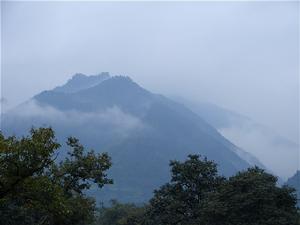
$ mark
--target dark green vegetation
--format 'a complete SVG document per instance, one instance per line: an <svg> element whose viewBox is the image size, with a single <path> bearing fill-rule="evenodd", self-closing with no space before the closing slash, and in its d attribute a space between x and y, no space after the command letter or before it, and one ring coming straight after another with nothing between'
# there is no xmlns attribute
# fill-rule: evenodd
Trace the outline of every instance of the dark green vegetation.
<svg viewBox="0 0 300 225"><path fill-rule="evenodd" d="M110 207L104 206L96 209L94 200L85 195L84 191L90 188L92 183L97 184L99 188L106 184L111 184L112 180L108 178L106 172L112 166L108 154L96 154L92 151L86 152L84 148L76 138L69 138L67 142L69 148L68 157L56 164L58 151L60 144L56 142L53 130L49 128L32 129L29 136L21 138L0 136L0 225L67 225L71 224L86 225L207 225L299 225L299 215L297 211L295 190L286 186L280 187L276 185L277 178L256 167L250 168L228 178L218 175L217 166L214 162L196 155L189 155L187 161L181 162L176 160L170 162L171 172L171 180L155 191L153 196L147 205L139 206L132 204L122 204L116 201L111 201Z"/></svg>
<svg viewBox="0 0 300 225"><path fill-rule="evenodd" d="M192 225L204 224L207 225L255 225L259 224L270 225L294 225L298 224L299 215L297 214L296 199L293 189L286 187L276 187L277 178L256 167L240 172L228 179L218 176L217 171L216 164L205 159L203 160L196 156L189 156L188 160L182 163L177 161L171 162L172 172L172 177L171 181L156 191L154 196L151 200L147 214L149 217L149 224L169 224Z"/></svg>
<svg viewBox="0 0 300 225"><path fill-rule="evenodd" d="M0 225L33 225L37 224L50 225L68 225L85 224L93 221L94 216L95 204L94 200L86 196L83 192L91 187L91 183L96 183L100 189L103 185L112 183L111 179L107 178L106 171L110 168L111 164L110 159L107 154L96 154L92 151L86 152L83 147L76 138L69 138L67 144L70 149L68 153L68 157L59 163L55 162L60 144L56 142L53 130L45 128L31 130L30 136L19 139L13 136L6 138L0 134Z"/></svg>
<svg viewBox="0 0 300 225"><path fill-rule="evenodd" d="M138 206L134 204L128 204L130 203L122 204L115 200L110 201L111 206L109 207L101 207L96 213L96 219L93 225L138 225L145 224L146 218L146 214L147 206Z"/></svg>
<svg viewBox="0 0 300 225"><path fill-rule="evenodd" d="M81 143L89 148L105 150L111 157L114 165L109 172L114 179L116 185L107 187L99 192L97 188L91 188L90 193L100 201L109 202L110 199L119 199L124 202L133 202L138 203L147 201L151 198L153 189L164 184L170 178L168 164L170 159L183 160L189 154L201 154L218 163L218 169L221 174L228 176L232 175L239 171L260 163L247 155L244 160L242 151L225 138L214 128L197 115L184 106L173 101L163 96L149 92L134 82L130 78L121 76L109 77L106 73L96 76L76 75L64 85L58 88L38 94L34 98L3 116L2 125L2 131L6 134L24 135L32 125L39 127L44 125L53 127L56 131L58 139L61 143L68 136L73 135L80 139Z"/></svg>
<svg viewBox="0 0 300 225"><path fill-rule="evenodd" d="M99 225L165 225L256 225L260 224L267 225L299 225L299 214L296 207L296 199L294 190L286 186L280 187L276 186L277 178L256 167L240 172L233 176L227 179L217 174L217 168L215 163L204 158L203 159L196 155L191 155L185 162L173 161L170 163L172 174L171 181L155 191L154 196L148 205L139 207L135 205L113 202L112 206L108 208L101 208L98 219L94 224Z"/></svg>

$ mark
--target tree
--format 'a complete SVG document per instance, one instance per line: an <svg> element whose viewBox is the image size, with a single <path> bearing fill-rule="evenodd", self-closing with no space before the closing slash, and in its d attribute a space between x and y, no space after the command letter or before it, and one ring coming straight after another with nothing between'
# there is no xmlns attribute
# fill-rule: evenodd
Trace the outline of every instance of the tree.
<svg viewBox="0 0 300 225"><path fill-rule="evenodd" d="M202 159L196 155L190 155L188 159L184 162L173 161L170 163L172 175L171 182L164 185L154 193L154 197L150 200L150 204L146 212L146 220L145 224L150 225L242 225L299 225L299 216L296 205L296 196L294 190L286 186L281 187L277 185L277 178L256 167L240 172L228 179L218 176L216 164L206 159Z"/></svg>
<svg viewBox="0 0 300 225"><path fill-rule="evenodd" d="M111 161L109 156L105 153L101 154L97 154L93 151L85 152L84 148L76 138L70 137L67 142L70 149L68 153L68 157L59 163L57 163L58 150L61 146L55 139L54 131L50 128L41 128L37 129L32 129L29 136L18 139L14 135L6 138L0 133L0 224L16 224L20 225L35 224L55 225L76 224L82 224L93 221L95 205L94 200L85 196L83 192L91 187L92 183L96 184L101 188L103 185L112 183L112 180L108 178L106 172L111 167Z"/></svg>
<svg viewBox="0 0 300 225"><path fill-rule="evenodd" d="M109 207L104 207L100 208L97 219L95 223L95 225L142 225L144 221L144 217L146 208L145 206L138 206L134 204L124 204L120 203L115 200L111 200L111 206Z"/></svg>
<svg viewBox="0 0 300 225"><path fill-rule="evenodd" d="M289 188L286 186L280 187L276 185L277 181L277 178L261 169L255 167L239 173L235 176L231 177L219 187L218 191L212 194L205 207L205 213L204 213L206 220L205 224L210 225L255 225L259 224L268 225L294 225L298 224L297 219L298 217L296 205L296 197L293 189Z"/></svg>
<svg viewBox="0 0 300 225"><path fill-rule="evenodd" d="M171 182L167 183L158 190L155 191L154 196L150 201L150 205L147 214L147 223L159 225L161 224L168 225L185 225L202 224L202 217L203 207L208 195L216 190L225 179L217 174L217 166L214 162L210 161L205 158L203 159L197 155L189 155L187 160L182 163L178 161L171 161L170 165L172 174Z"/></svg>

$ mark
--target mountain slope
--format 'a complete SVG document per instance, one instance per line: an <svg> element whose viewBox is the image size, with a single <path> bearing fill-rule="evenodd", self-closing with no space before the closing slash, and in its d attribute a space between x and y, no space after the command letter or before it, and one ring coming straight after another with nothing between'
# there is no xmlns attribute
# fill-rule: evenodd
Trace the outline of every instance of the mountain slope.
<svg viewBox="0 0 300 225"><path fill-rule="evenodd" d="M286 180L289 177L299 168L299 145L288 139L279 135L273 130L263 125L257 123L245 116L209 103L193 102L184 99L176 98L194 112L201 117L215 128L225 137L239 147L245 150L253 156L257 158L270 170L277 175ZM246 160L246 158L242 155L240 156ZM253 162L253 159L249 160Z"/></svg>
<svg viewBox="0 0 300 225"><path fill-rule="evenodd" d="M99 151L106 151L112 156L113 164L111 175L115 182L113 186L106 188L99 193L92 190L92 194L105 201L115 198L124 201L132 201L139 202L147 200L152 195L152 191L167 180L169 176L168 160L177 159L182 160L189 154L195 153L204 155L217 162L222 174L230 175L251 165L236 153L238 148L226 139L215 129L194 113L184 106L168 99L160 95L154 94L144 89L127 77L118 76L106 79L96 84L70 92L56 89L42 92L29 101L23 104L3 117L2 130L6 133L24 134L32 125L38 126L42 125L46 126L51 125L57 132L59 140L63 140L68 136L72 135L78 137L84 145ZM75 90L69 82L69 90Z"/></svg>
<svg viewBox="0 0 300 225"><path fill-rule="evenodd" d="M286 185L287 185L291 187L296 189L297 196L298 200L298 207L300 207L300 170L298 170L294 175L287 180Z"/></svg>

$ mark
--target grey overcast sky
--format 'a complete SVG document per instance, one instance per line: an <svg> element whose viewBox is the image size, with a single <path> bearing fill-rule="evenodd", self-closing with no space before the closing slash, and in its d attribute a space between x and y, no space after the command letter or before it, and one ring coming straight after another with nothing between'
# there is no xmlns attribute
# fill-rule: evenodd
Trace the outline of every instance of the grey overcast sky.
<svg viewBox="0 0 300 225"><path fill-rule="evenodd" d="M246 115L259 122L267 125L281 134L297 142L299 137L299 7L298 1L289 2L137 2L5 2L1 1L2 75L2 108L6 110L28 99L40 91L52 88L63 83L75 73L96 74L105 70L114 75L128 75L145 88L162 94L182 96L191 100L211 102Z"/></svg>

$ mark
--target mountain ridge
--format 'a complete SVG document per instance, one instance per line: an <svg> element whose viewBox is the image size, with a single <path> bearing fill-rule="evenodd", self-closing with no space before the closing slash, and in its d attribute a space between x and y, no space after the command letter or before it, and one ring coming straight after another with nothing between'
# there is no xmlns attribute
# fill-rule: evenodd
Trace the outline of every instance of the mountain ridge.
<svg viewBox="0 0 300 225"><path fill-rule="evenodd" d="M274 174L285 180L292 175L298 169L299 149L299 145L296 143L280 135L274 130L256 122L248 117L232 111L210 103L200 102L194 102L178 97L176 99L205 120L225 137L240 148L246 151L257 158Z"/></svg>
<svg viewBox="0 0 300 225"><path fill-rule="evenodd" d="M252 165L248 162L241 158L235 151L236 146L226 139L214 128L192 111L181 104L173 101L161 95L155 94L141 87L127 76L115 76L104 80L87 88L65 93L55 90L45 91L33 97L32 101L36 101L29 109L28 117L16 116L7 117L4 127L8 133L14 131L18 133L23 133L28 129L25 125L29 126L51 125L57 132L58 137L62 139L69 135L78 137L84 145L94 149L99 149L99 146L110 154L113 160L113 166L110 173L115 180L115 185L104 189L103 193L91 193L104 201L108 201L113 198L123 201L143 202L150 198L153 190L165 182L169 177L169 170L168 166L169 160L177 159L182 160L189 154L200 154L218 162L221 173L225 175L231 175ZM30 116L36 110L36 115ZM24 113L26 110L18 110Z"/></svg>
<svg viewBox="0 0 300 225"><path fill-rule="evenodd" d="M85 89L96 85L100 83L105 80L110 78L110 74L107 72L102 72L102 73L95 75L90 75L88 76L84 74L80 73L74 74L67 82L67 83L61 86L59 86L53 89L53 91L60 92L69 93L73 93L77 91Z"/></svg>

